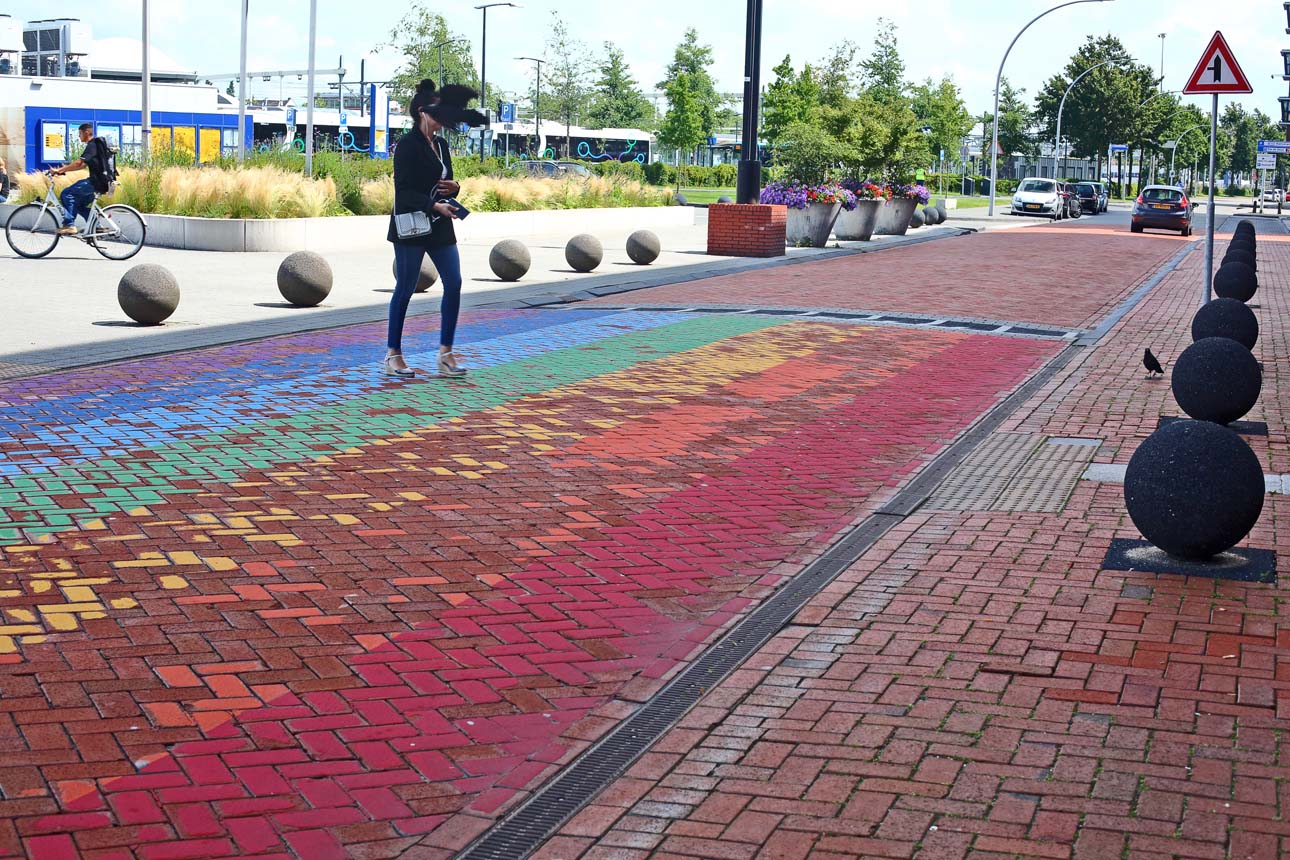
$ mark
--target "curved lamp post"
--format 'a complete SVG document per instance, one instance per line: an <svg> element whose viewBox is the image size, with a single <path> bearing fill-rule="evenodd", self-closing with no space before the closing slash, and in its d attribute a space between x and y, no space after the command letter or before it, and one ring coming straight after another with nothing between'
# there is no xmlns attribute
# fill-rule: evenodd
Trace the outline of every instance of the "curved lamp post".
<svg viewBox="0 0 1290 860"><path fill-rule="evenodd" d="M1208 123L1203 123L1192 126L1177 136L1171 155L1170 166L1170 179L1173 180L1175 171L1175 162L1177 150L1183 137L1192 131L1205 128ZM1190 181L1194 182L1194 175Z"/></svg>
<svg viewBox="0 0 1290 860"><path fill-rule="evenodd" d="M1179 95L1182 91L1163 91L1163 90L1150 96L1138 105L1139 110L1155 99L1167 95ZM1154 181L1156 169L1155 158L1155 153L1152 151L1152 178ZM1173 112L1166 117L1167 120L1179 111L1182 106L1178 105ZM1140 161L1145 161L1145 151L1143 157ZM1140 179L1141 177L1141 163L1140 166Z"/></svg>
<svg viewBox="0 0 1290 860"><path fill-rule="evenodd" d="M1074 88L1086 75L1099 68L1109 65L1130 61L1132 58L1118 58L1099 63L1087 69L1075 78L1067 88L1060 102L1057 117L1053 164L1053 177L1057 178L1062 115L1066 98Z"/></svg>
<svg viewBox="0 0 1290 860"><path fill-rule="evenodd" d="M1003 69L1007 58L1020 36L1032 25L1041 18L1059 9L1080 3L1097 2L1108 2L1108 0L1068 0L1043 12L1030 21L1014 36L1001 61L997 75L994 94L993 131L990 150L991 170L989 194L989 217L994 215L997 178L997 158L999 119L998 115L1001 81Z"/></svg>

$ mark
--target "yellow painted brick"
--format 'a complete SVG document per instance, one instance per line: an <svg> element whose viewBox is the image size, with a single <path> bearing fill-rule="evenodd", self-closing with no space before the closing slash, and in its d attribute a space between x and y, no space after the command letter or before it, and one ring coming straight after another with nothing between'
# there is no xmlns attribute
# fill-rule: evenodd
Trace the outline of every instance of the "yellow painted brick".
<svg viewBox="0 0 1290 860"><path fill-rule="evenodd" d="M110 601L111 607L118 609L130 609L138 606L138 602L132 598L126 597L119 598L115 598Z"/></svg>
<svg viewBox="0 0 1290 860"><path fill-rule="evenodd" d="M101 611L104 608L101 603L94 601L89 602L58 604L53 604L39 605L37 608L42 615L59 614L79 614L85 612Z"/></svg>
<svg viewBox="0 0 1290 860"><path fill-rule="evenodd" d="M420 501L428 499L425 495L416 492L399 492L399 496L410 501Z"/></svg>
<svg viewBox="0 0 1290 860"><path fill-rule="evenodd" d="M46 616L46 621L54 630L63 632L76 630L80 626L79 621L75 615L64 613L52 613Z"/></svg>
<svg viewBox="0 0 1290 860"><path fill-rule="evenodd" d="M203 560L210 569L216 571L224 571L233 570L238 568L238 564L231 559L226 557L205 557Z"/></svg>
<svg viewBox="0 0 1290 860"><path fill-rule="evenodd" d="M358 518L352 515L346 514L337 514L332 517L338 524L345 525L356 525L361 524L362 521Z"/></svg>
<svg viewBox="0 0 1290 860"><path fill-rule="evenodd" d="M201 558L191 551L179 551L168 554L172 562L177 565L195 565L202 564Z"/></svg>
<svg viewBox="0 0 1290 860"><path fill-rule="evenodd" d="M7 636L26 634L36 634L44 632L44 628L38 625L6 625L0 627L0 635Z"/></svg>
<svg viewBox="0 0 1290 860"><path fill-rule="evenodd" d="M245 538L248 542L267 541L299 540L298 536L288 533L282 533L280 534L269 534L249 535Z"/></svg>
<svg viewBox="0 0 1290 860"><path fill-rule="evenodd" d="M168 590L177 590L187 588L189 584L184 577L176 575L166 575L159 578L159 582L162 588Z"/></svg>
<svg viewBox="0 0 1290 860"><path fill-rule="evenodd" d="M92 588L86 586L72 585L63 585L62 589L65 599L70 603L78 603L97 602L97 596Z"/></svg>
<svg viewBox="0 0 1290 860"><path fill-rule="evenodd" d="M33 623L37 620L35 612L29 609L19 608L11 608L5 609L4 613L11 617L14 621L19 622Z"/></svg>

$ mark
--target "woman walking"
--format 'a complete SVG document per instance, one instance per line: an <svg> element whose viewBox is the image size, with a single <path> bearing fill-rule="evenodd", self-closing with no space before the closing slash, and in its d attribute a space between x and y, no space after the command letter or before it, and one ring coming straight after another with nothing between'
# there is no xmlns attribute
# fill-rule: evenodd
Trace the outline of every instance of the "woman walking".
<svg viewBox="0 0 1290 860"><path fill-rule="evenodd" d="M410 299L418 282L423 257L428 254L437 269L442 287L440 341L437 369L440 376L462 376L466 371L459 366L453 347L460 306L462 278L453 222L459 214L451 199L459 192L459 184L453 180L451 159L446 141L437 134L446 126L485 124L484 115L465 106L479 94L466 86L449 85L437 90L433 81L422 79L409 107L416 127L402 138L394 153L395 202L387 239L394 244L396 285L390 306L386 356L382 367L385 374L402 377L414 375L403 358L401 346L403 327ZM400 238L394 215L422 212L429 214L430 231Z"/></svg>

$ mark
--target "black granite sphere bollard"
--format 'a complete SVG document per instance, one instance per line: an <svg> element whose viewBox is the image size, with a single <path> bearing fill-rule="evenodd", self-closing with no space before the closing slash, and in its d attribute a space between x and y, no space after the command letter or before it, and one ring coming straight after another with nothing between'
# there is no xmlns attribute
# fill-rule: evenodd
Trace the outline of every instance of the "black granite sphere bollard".
<svg viewBox="0 0 1290 860"><path fill-rule="evenodd" d="M627 238L626 251L630 259L634 262L641 265L649 265L657 259L661 252L661 244L658 236L650 230L640 230L634 232Z"/></svg>
<svg viewBox="0 0 1290 860"><path fill-rule="evenodd" d="M119 281L117 296L119 305L128 317L137 322L148 325L160 324L174 313L180 300L180 291L176 278L167 268L156 264L139 264L128 270Z"/></svg>
<svg viewBox="0 0 1290 860"><path fill-rule="evenodd" d="M1257 276L1254 269L1241 262L1229 262L1220 266L1213 279L1213 288L1216 295L1225 298L1233 298L1243 302L1248 302L1254 295L1258 287Z"/></svg>
<svg viewBox="0 0 1290 860"><path fill-rule="evenodd" d="M527 273L531 265L531 254L525 245L517 240L510 239L499 242L492 249L489 256L489 265L494 274L503 281L517 281Z"/></svg>
<svg viewBox="0 0 1290 860"><path fill-rule="evenodd" d="M911 217L909 226L912 228L919 228L925 225L926 221L922 211L915 209Z"/></svg>
<svg viewBox="0 0 1290 860"><path fill-rule="evenodd" d="M722 195L715 201L719 204L730 204L734 202L730 196L726 195Z"/></svg>
<svg viewBox="0 0 1290 860"><path fill-rule="evenodd" d="M595 269L603 260L603 245L595 236L588 234L579 234L571 239L567 244L565 250L565 258L570 267L579 272L589 272Z"/></svg>
<svg viewBox="0 0 1290 860"><path fill-rule="evenodd" d="M1245 537L1258 521L1264 502L1265 487L1262 467L1249 445L1230 429L1204 421L1177 421L1161 427L1140 445L1128 464L1124 487L1126 506L1131 519L1147 540L1170 555L1190 559L1206 559L1231 548Z"/></svg>
<svg viewBox="0 0 1290 860"><path fill-rule="evenodd" d="M1239 234L1229 241L1228 250L1237 249L1249 251L1253 253L1257 251L1257 242L1253 235L1243 235Z"/></svg>
<svg viewBox="0 0 1290 860"><path fill-rule="evenodd" d="M1171 376L1171 388L1178 405L1192 418L1226 425L1244 416L1257 402L1261 387L1261 372L1259 364L1247 347L1229 337L1207 337L1196 341L1186 348L1175 362Z"/></svg>
<svg viewBox="0 0 1290 860"><path fill-rule="evenodd" d="M1243 219L1238 222L1234 231L1238 234L1243 233L1256 234L1256 228L1253 222L1248 219Z"/></svg>
<svg viewBox="0 0 1290 860"><path fill-rule="evenodd" d="M1229 263L1236 262L1244 263L1257 272L1256 258L1254 252L1247 250L1243 247L1230 247L1224 256L1222 263L1225 265Z"/></svg>
<svg viewBox="0 0 1290 860"><path fill-rule="evenodd" d="M277 274L277 286L284 299L293 305L311 307L320 304L329 294L333 285L333 274L330 266L322 256L310 251L299 251L288 255L280 265Z"/></svg>
<svg viewBox="0 0 1290 860"><path fill-rule="evenodd" d="M1253 311L1240 301L1229 298L1217 298L1203 305L1194 316L1191 327L1193 342L1212 337L1226 337L1239 343L1247 349L1253 349L1258 340L1259 326L1257 318Z"/></svg>
<svg viewBox="0 0 1290 860"><path fill-rule="evenodd" d="M437 283L438 277L438 273L432 262L428 255L423 258L421 265L417 284L413 291L416 293L422 293L426 292ZM397 280L397 263L392 263L392 272Z"/></svg>

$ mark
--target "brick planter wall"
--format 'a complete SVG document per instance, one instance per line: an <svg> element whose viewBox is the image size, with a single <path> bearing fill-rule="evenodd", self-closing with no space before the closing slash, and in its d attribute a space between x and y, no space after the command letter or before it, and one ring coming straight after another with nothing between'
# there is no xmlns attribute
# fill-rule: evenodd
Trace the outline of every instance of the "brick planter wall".
<svg viewBox="0 0 1290 860"><path fill-rule="evenodd" d="M784 255L787 207L780 205L748 204L713 204L708 209L708 234L707 253L711 255L750 257L770 257Z"/></svg>

